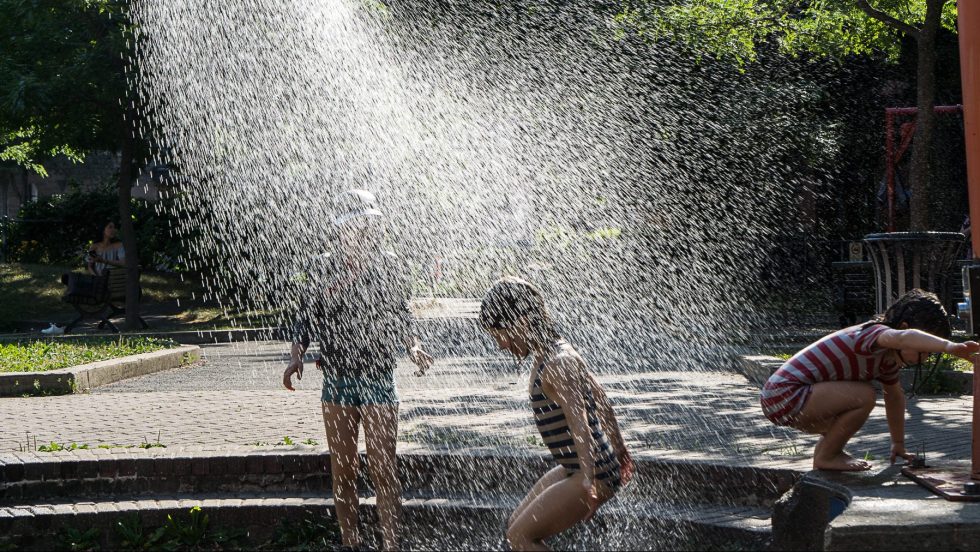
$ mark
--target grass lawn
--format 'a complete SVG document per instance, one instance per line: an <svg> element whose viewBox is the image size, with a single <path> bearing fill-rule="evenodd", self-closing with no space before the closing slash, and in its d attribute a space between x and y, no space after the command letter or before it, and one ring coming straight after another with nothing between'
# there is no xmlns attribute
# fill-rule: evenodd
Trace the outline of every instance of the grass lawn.
<svg viewBox="0 0 980 552"><path fill-rule="evenodd" d="M274 313L264 312L238 312L225 310L203 301L204 292L196 281L172 274L142 273L141 278L143 293L140 313L144 315L162 315L153 322L151 331L221 329L255 327L271 323ZM0 332L11 332L46 326L50 322L64 324L75 318L76 314L71 306L60 301L66 287L61 283L61 275L73 269L59 265L15 264L0 264Z"/></svg>
<svg viewBox="0 0 980 552"><path fill-rule="evenodd" d="M0 345L0 372L37 372L60 369L94 362L160 350L177 346L174 341L140 337L121 337L117 339L107 338L95 338L83 340L33 340Z"/></svg>

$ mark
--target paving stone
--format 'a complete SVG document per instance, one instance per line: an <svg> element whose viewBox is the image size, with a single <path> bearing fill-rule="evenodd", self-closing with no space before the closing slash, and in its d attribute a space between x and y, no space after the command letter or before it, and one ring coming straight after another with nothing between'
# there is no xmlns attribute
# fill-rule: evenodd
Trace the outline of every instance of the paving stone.
<svg viewBox="0 0 980 552"><path fill-rule="evenodd" d="M137 453L187 458L173 464L174 474L239 473L239 459L210 464L189 459L186 450L200 457L203 451L268 451L269 457L244 459L246 471L254 474L260 461L267 475L307 470L303 460L290 459L288 447L254 447L247 443L277 443L287 434L295 441L324 440L317 373L311 366L295 394L279 389L287 348L283 342L254 342L205 347L206 367L176 370L102 388L95 393L41 398L10 398L0 401L0 456L4 481L19 481L27 468L31 476L56 477L39 466L24 467L36 454L16 452L28 433L40 443L49 441L135 445L159 437L167 449L89 449L58 453L50 458L76 459L79 477L94 477L94 464L84 459L109 457L120 459L116 466L100 464L100 477L112 478L133 473L130 463ZM739 375L690 367L686 370L633 373L608 369L597 375L616 407L625 436L634 453L654 453L659 457L807 470L814 437L771 425L760 413L757 388ZM401 399L399 441L400 451L479 451L522 455L543 454L545 450L530 443L536 439L523 384L516 384L512 364L495 358L441 358L427 377L415 378L412 366L400 360L397 375ZM969 458L971 397L922 397L908 401L907 442L911 450L924 446L933 459ZM889 437L881 400L867 424L851 442L849 451L887 460ZM142 463L136 463L135 474L143 476Z"/></svg>

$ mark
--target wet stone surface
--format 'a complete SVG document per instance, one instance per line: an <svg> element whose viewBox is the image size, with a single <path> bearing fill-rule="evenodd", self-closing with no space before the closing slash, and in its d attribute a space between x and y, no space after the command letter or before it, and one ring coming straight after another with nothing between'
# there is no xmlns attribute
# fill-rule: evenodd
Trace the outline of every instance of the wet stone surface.
<svg viewBox="0 0 980 552"><path fill-rule="evenodd" d="M325 441L319 405L320 374L310 364L295 393L281 389L281 377L289 347L284 342L248 342L204 346L204 363L121 382L98 389L90 395L3 399L0 403L0 454L47 442L128 445L159 441L168 447L217 447L281 443L287 435L292 442ZM625 436L635 451L671 458L708 459L734 463L807 469L813 438L770 424L759 412L757 388L738 374L719 371L688 370L635 372L602 365L599 378L616 406ZM397 376L401 400L399 436L402 450L541 452L526 400L527 368L519 375L514 364L503 357L441 357L427 376L414 377L414 366L404 360L399 362ZM932 460L969 457L971 398L930 397L909 401L908 442L910 450L924 445ZM881 401L867 424L848 447L853 454L886 463L889 440Z"/></svg>

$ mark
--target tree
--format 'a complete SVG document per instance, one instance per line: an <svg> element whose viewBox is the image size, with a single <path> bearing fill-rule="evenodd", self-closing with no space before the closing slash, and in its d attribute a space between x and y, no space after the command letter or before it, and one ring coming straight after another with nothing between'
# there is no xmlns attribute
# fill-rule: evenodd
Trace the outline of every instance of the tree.
<svg viewBox="0 0 980 552"><path fill-rule="evenodd" d="M807 53L823 57L841 57L851 55L884 54L893 60L898 58L903 36L915 41L917 50L916 88L918 113L909 180L914 191L910 206L912 231L929 229L928 203L935 126L936 38L941 26L955 31L956 7L952 0L879 0L873 4L870 0L688 0L679 4L654 0L627 1L617 19L624 27L633 29L653 40L670 40L687 45L701 53L731 60L739 65L756 61L758 45L773 41L782 52L794 56Z"/></svg>
<svg viewBox="0 0 980 552"><path fill-rule="evenodd" d="M132 43L132 28L126 16L128 5L125 0L0 0L0 160L13 161L45 177L42 163L56 154L63 154L80 163L89 151L117 151L120 156L118 180L118 207L128 274L126 301L126 324L133 329L139 324L138 248L130 208L134 161L143 145L137 134L137 97L130 83L127 51Z"/></svg>

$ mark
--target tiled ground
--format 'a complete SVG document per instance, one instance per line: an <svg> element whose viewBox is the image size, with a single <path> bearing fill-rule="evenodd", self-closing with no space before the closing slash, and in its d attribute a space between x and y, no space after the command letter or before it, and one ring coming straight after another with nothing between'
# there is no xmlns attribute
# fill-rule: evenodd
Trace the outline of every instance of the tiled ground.
<svg viewBox="0 0 980 552"><path fill-rule="evenodd" d="M288 347L277 341L206 346L204 364L121 382L87 395L0 399L0 453L49 442L128 445L157 440L168 446L208 448L278 442L286 435L296 442L312 439L323 443L323 427L319 412L319 374L311 368L295 393L283 390L280 382ZM623 372L607 372L599 377L616 406L625 435L635 450L661 456L700 458L726 462L805 468L813 438L770 425L759 412L756 389L740 375L719 371ZM519 377L513 364L499 358L443 358L427 376L417 379L410 364L400 364L397 376L402 401L400 435L405 448L501 448L520 451L538 446L526 401L526 372ZM909 448L925 447L931 458L969 458L972 398L924 397L910 402L907 428ZM852 453L886 460L889 441L882 403L849 447Z"/></svg>

